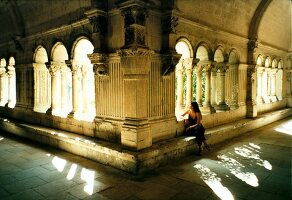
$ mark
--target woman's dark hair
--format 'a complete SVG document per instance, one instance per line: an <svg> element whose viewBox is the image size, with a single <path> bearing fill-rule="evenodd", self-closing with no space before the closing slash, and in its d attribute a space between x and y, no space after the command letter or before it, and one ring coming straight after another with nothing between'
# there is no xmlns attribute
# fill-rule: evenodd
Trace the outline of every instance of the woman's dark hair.
<svg viewBox="0 0 292 200"><path fill-rule="evenodd" d="M195 112L200 112L200 110L197 102L192 102L191 104Z"/></svg>

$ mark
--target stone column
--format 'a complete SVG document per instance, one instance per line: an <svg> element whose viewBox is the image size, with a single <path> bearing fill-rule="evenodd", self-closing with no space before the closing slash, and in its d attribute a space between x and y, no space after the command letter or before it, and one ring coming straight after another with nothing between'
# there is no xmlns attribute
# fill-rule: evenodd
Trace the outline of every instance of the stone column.
<svg viewBox="0 0 292 200"><path fill-rule="evenodd" d="M184 106L189 106L191 104L192 100L192 80L193 76L192 78L193 71L192 64L191 62L187 62L186 69L186 105Z"/></svg>
<svg viewBox="0 0 292 200"><path fill-rule="evenodd" d="M217 69L215 66L213 69L212 67L211 74L211 103L212 107L216 107L217 103L217 97L216 99L217 89Z"/></svg>
<svg viewBox="0 0 292 200"><path fill-rule="evenodd" d="M225 63L220 63L222 64L217 64L217 68L219 69L219 73L216 74L218 75L219 74L219 86L217 90L218 91L217 95L218 99L218 105L214 108L216 108L216 111L226 111L230 109L226 103L225 98L225 84L226 72L228 68Z"/></svg>
<svg viewBox="0 0 292 200"><path fill-rule="evenodd" d="M5 94L6 89L4 88L8 86L4 83L7 81L5 81L7 77L6 78L7 74L6 76L6 71L5 66L6 68L6 63L5 59L1 59L0 64L0 106L5 106L7 100L6 97L7 99L7 94Z"/></svg>
<svg viewBox="0 0 292 200"><path fill-rule="evenodd" d="M205 71L206 75L205 90L205 100L203 104L203 108L201 110L202 112L207 113L214 113L215 111L213 107L212 107L210 103L211 96L211 78L210 80L212 65L211 63L206 63L208 64L203 65L203 67Z"/></svg>
<svg viewBox="0 0 292 200"><path fill-rule="evenodd" d="M277 101L276 92L276 77L277 69L271 69L271 100L272 102L276 102Z"/></svg>
<svg viewBox="0 0 292 200"><path fill-rule="evenodd" d="M83 65L81 70L82 72L82 95L83 93L82 101L83 105L82 109L82 113L88 113L88 107L89 109L88 100L88 77L87 77L88 75L86 65Z"/></svg>
<svg viewBox="0 0 292 200"><path fill-rule="evenodd" d="M263 81L262 79L264 68L260 66L256 66L257 74L257 99L256 97L257 101L257 104L261 104L263 103L262 90L263 90L262 87L262 81Z"/></svg>
<svg viewBox="0 0 292 200"><path fill-rule="evenodd" d="M196 101L201 108L202 106L202 67L201 65L197 65L195 68L195 72L197 77L196 82Z"/></svg>
<svg viewBox="0 0 292 200"><path fill-rule="evenodd" d="M51 107L47 112L47 113L58 116L60 114L61 102L61 94L60 73L60 65L56 64L58 63L51 62L51 64L49 68L49 70L51 77Z"/></svg>
<svg viewBox="0 0 292 200"><path fill-rule="evenodd" d="M12 61L9 61L8 72L7 71L8 75L8 107L13 108L15 107L16 101L16 84L15 69L14 67L15 63L14 58Z"/></svg>
<svg viewBox="0 0 292 200"><path fill-rule="evenodd" d="M81 112L81 107L82 103L81 98L83 95L81 88L81 66L77 63L73 63L71 67L72 75L72 110L68 117L71 117L76 118Z"/></svg>
<svg viewBox="0 0 292 200"><path fill-rule="evenodd" d="M267 95L270 100L271 100L271 70L269 67L267 70Z"/></svg>
<svg viewBox="0 0 292 200"><path fill-rule="evenodd" d="M123 84L124 88L123 95L124 100L123 109L125 120L122 126L121 135L121 141L122 145L126 147L134 150L138 150L146 148L152 146L152 137L151 133L148 119L149 93L149 74L151 63L151 56L155 53L150 50L139 48L129 49L123 49L118 52L121 57L121 65L123 72Z"/></svg>
<svg viewBox="0 0 292 200"><path fill-rule="evenodd" d="M247 71L247 98L246 96L247 104L247 117L251 118L255 118L257 115L256 97L256 93L257 91L256 87L257 85L257 81L256 70L255 65L249 65Z"/></svg>
<svg viewBox="0 0 292 200"><path fill-rule="evenodd" d="M183 79L184 71L182 63L179 63L176 69L177 83L177 104L176 106L179 113L182 109L184 109L185 105L184 107L184 84Z"/></svg>
<svg viewBox="0 0 292 200"><path fill-rule="evenodd" d="M70 70L65 63L62 65L61 66L61 108L64 115L67 115L69 111L68 104L68 71Z"/></svg>

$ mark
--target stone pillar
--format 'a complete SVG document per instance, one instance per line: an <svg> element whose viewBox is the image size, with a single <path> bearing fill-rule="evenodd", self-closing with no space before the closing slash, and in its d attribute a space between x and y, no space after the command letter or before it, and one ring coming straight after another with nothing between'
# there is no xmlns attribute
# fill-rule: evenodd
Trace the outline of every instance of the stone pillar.
<svg viewBox="0 0 292 200"><path fill-rule="evenodd" d="M226 103L225 98L225 84L226 72L228 68L229 67L225 65L227 64L221 63L219 65L218 63L216 67L219 69L219 73L217 73L217 74L219 81L218 80L219 84L217 91L218 91L217 95L218 99L218 105L216 107L216 111L226 111L230 109Z"/></svg>
<svg viewBox="0 0 292 200"><path fill-rule="evenodd" d="M72 73L72 110L68 117L71 117L75 118L81 113L81 109L82 103L81 99L83 95L83 92L81 86L81 66L76 63L72 63L71 69Z"/></svg>
<svg viewBox="0 0 292 200"><path fill-rule="evenodd" d="M252 118L253 118L257 117L257 113L256 98L256 94L257 90L256 85L257 87L257 81L256 70L255 65L249 65L247 71L247 98L247 117Z"/></svg>
<svg viewBox="0 0 292 200"><path fill-rule="evenodd" d="M82 113L88 113L88 107L89 109L88 100L88 76L87 69L85 65L83 65L81 69L82 73L82 95L83 93L82 101L83 105L82 109Z"/></svg>
<svg viewBox="0 0 292 200"><path fill-rule="evenodd" d="M60 73L60 65L56 64L58 63L51 62L51 64L49 68L49 70L51 77L51 107L47 112L50 114L59 116L61 109L61 89L60 78L61 80Z"/></svg>
<svg viewBox="0 0 292 200"><path fill-rule="evenodd" d="M271 100L272 102L276 102L277 101L276 92L276 77L277 69L273 69L275 68L271 69L271 93L270 97L271 95Z"/></svg>
<svg viewBox="0 0 292 200"><path fill-rule="evenodd" d="M93 65L94 79L95 85L94 89L95 97L95 113L98 113L98 107L103 97L98 94L98 90L97 90L99 82L98 81L98 77L107 77L109 76L108 67L108 57L106 54L98 53L94 53L90 55L88 55L88 56L91 61L91 62ZM96 120L98 120L97 118Z"/></svg>
<svg viewBox="0 0 292 200"><path fill-rule="evenodd" d="M260 66L256 66L257 74L257 99L256 97L257 101L257 104L261 104L263 103L262 90L263 90L262 87L262 81L264 80L262 80L264 68Z"/></svg>
<svg viewBox="0 0 292 200"><path fill-rule="evenodd" d="M14 59L10 59L12 60L9 60L8 70L7 74L8 72L8 107L13 108L15 107L16 101L16 84L15 69L14 67L15 63Z"/></svg>
<svg viewBox="0 0 292 200"><path fill-rule="evenodd" d="M62 64L64 65L61 65L61 108L64 115L67 115L69 111L68 102L68 73L70 69L68 68L66 64Z"/></svg>
<svg viewBox="0 0 292 200"><path fill-rule="evenodd" d="M175 109L179 112L183 109L185 108L184 103L184 84L183 80L184 70L182 63L179 63L176 69L177 85L177 103L176 108L178 109Z"/></svg>
<svg viewBox="0 0 292 200"><path fill-rule="evenodd" d="M231 80L229 82L230 85L228 86L232 88L231 91L231 98L229 106L231 110L235 110L235 109L239 108L239 103L238 105L239 97L239 83L238 79L239 73L238 67L239 68L238 64L229 64L228 69L228 70L230 74L230 78Z"/></svg>
<svg viewBox="0 0 292 200"><path fill-rule="evenodd" d="M191 104L192 100L192 77L193 71L192 66L187 66L186 71L186 106L189 106Z"/></svg>
<svg viewBox="0 0 292 200"><path fill-rule="evenodd" d="M269 67L267 70L267 95L270 100L271 100L271 70Z"/></svg>
<svg viewBox="0 0 292 200"><path fill-rule="evenodd" d="M211 63L206 63L208 64L204 64L203 67L206 74L205 91L205 100L202 107L201 111L205 113L214 113L215 111L213 107L212 107L210 103L211 96L211 80L210 75L211 77L211 71L212 67Z"/></svg>
<svg viewBox="0 0 292 200"><path fill-rule="evenodd" d="M195 68L195 72L197 77L196 82L196 101L201 108L202 106L202 67L201 65L197 65Z"/></svg>
<svg viewBox="0 0 292 200"><path fill-rule="evenodd" d="M123 95L124 100L123 109L125 120L122 126L121 135L121 141L122 145L126 147L134 150L138 150L146 148L152 146L152 137L148 120L149 90L149 74L151 63L151 55L155 52L145 49L137 48L129 49L123 49L118 52L121 57L121 64L123 72L123 84L124 88Z"/></svg>
<svg viewBox="0 0 292 200"><path fill-rule="evenodd" d="M123 73L123 105L124 121L121 132L121 142L124 147L136 150L140 150L152 146L152 137L148 120L149 92L149 73L151 65L151 58L153 53L146 45L146 30L147 6L144 1L140 1L134 4L130 1L120 1L116 4L121 10L122 15L124 18L124 32L125 36L124 47L118 53L121 58L121 66Z"/></svg>
<svg viewBox="0 0 292 200"><path fill-rule="evenodd" d="M217 105L217 100L216 96L217 92L217 69L215 66L213 69L212 67L211 74L211 103L212 107L216 107Z"/></svg>
<svg viewBox="0 0 292 200"><path fill-rule="evenodd" d="M6 68L5 70L6 64L6 63L5 59L1 59L0 64L0 106L5 106L5 105L7 102L7 95L5 91L7 90L4 88L8 86L4 83L7 81L5 81L7 77L6 72Z"/></svg>

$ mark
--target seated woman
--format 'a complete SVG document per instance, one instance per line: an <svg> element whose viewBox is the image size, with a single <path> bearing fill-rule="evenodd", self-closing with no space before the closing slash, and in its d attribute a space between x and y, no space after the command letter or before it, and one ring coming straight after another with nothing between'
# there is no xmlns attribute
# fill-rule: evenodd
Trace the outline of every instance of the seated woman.
<svg viewBox="0 0 292 200"><path fill-rule="evenodd" d="M202 143L204 143L204 147L206 147L206 149L210 150L210 148L206 141L205 134L204 136L205 130L202 124L202 115L198 105L197 102L192 102L190 106L189 110L182 114L182 117L184 117L187 113L189 116L187 120L185 120L186 135L196 136L196 141L199 147L199 150L198 155L201 155L202 149Z"/></svg>

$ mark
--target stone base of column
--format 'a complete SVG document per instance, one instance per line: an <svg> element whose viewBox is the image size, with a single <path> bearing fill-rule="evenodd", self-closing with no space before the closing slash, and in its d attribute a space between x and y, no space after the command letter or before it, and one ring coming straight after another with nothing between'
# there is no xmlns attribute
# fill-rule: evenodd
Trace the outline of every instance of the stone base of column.
<svg viewBox="0 0 292 200"><path fill-rule="evenodd" d="M271 102L269 97L263 97L264 104L265 103L270 103Z"/></svg>
<svg viewBox="0 0 292 200"><path fill-rule="evenodd" d="M277 101L277 97L275 96L271 96L270 98L271 102L276 102Z"/></svg>
<svg viewBox="0 0 292 200"><path fill-rule="evenodd" d="M247 102L247 117L250 118L256 118L257 116L257 105L256 105L253 103Z"/></svg>
<svg viewBox="0 0 292 200"><path fill-rule="evenodd" d="M264 102L264 100L262 96L258 97L257 98L257 105L265 103Z"/></svg>
<svg viewBox="0 0 292 200"><path fill-rule="evenodd" d="M218 112L222 111L226 111L230 110L230 107L225 103L221 103L220 105L220 103L216 106L215 107L216 111L220 111Z"/></svg>
<svg viewBox="0 0 292 200"><path fill-rule="evenodd" d="M148 120L144 120L138 119L127 118L122 126L121 133L121 142L124 147L131 150L136 150L136 151L152 146L152 136L150 132L150 128Z"/></svg>
<svg viewBox="0 0 292 200"><path fill-rule="evenodd" d="M201 112L205 114L209 114L214 113L217 111L213 108L215 107L213 107L210 105L211 106L206 106L200 107Z"/></svg>
<svg viewBox="0 0 292 200"><path fill-rule="evenodd" d="M235 110L239 108L239 105L237 104L233 104L229 106L230 108L230 110Z"/></svg>

